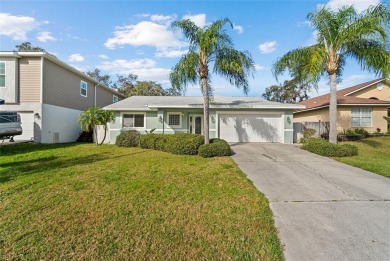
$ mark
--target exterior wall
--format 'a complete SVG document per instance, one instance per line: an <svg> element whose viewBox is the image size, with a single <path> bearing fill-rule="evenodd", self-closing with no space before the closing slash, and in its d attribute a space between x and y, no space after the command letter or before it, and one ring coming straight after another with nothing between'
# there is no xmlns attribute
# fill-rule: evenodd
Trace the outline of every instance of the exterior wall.
<svg viewBox="0 0 390 261"><path fill-rule="evenodd" d="M79 116L81 112L80 110L75 110L71 109L47 104L43 104L42 113L42 138L41 143L53 143L53 133L58 132L59 134L59 143L71 142L75 142L79 136L81 131L79 123Z"/></svg>
<svg viewBox="0 0 390 261"><path fill-rule="evenodd" d="M77 110L84 111L88 108L94 106L94 83L52 62L44 58L43 69L43 103L62 107ZM87 83L87 98L80 95L80 84L81 80Z"/></svg>
<svg viewBox="0 0 390 261"><path fill-rule="evenodd" d="M325 122L329 122L329 117L328 108L321 109L303 112L297 113L294 114L294 122L319 122L317 121ZM361 127L370 132L376 132L376 128L380 128L382 132L387 132L387 122L383 118L383 116L387 116L387 109L385 106L381 107L377 106L378 107L372 107L372 127ZM351 126L351 112L352 106L338 106L338 118L337 131L341 131L346 130L352 128L356 128Z"/></svg>
<svg viewBox="0 0 390 261"><path fill-rule="evenodd" d="M378 100L383 100L390 101L390 85L389 85L382 83L383 85L383 89L381 90L378 89L376 85L370 87L359 91L355 93L349 95L349 96L353 96L361 98L369 98L374 97L380 99Z"/></svg>
<svg viewBox="0 0 390 261"><path fill-rule="evenodd" d="M113 103L113 95L115 95L118 97L119 101L122 100L121 96L115 94L108 90L103 87L97 86L96 89L96 106L99 107L103 107L109 105Z"/></svg>
<svg viewBox="0 0 390 261"><path fill-rule="evenodd" d="M0 57L0 62L5 62L5 87L0 87L0 97L5 100L6 104L18 103L19 99L18 77L18 59L13 57Z"/></svg>
<svg viewBox="0 0 390 261"><path fill-rule="evenodd" d="M116 117L115 122L109 123L109 132L107 135L108 143L114 144L116 137L120 132L122 128L122 115L125 113L146 113L146 124L145 128L136 129L143 134L145 131L149 131L154 128L156 129L154 133L163 133L170 134L182 132L189 132L189 119L190 115L199 114L203 114L203 109L161 109L157 111L140 112L116 112L115 117ZM284 143L293 143L293 115L292 110L241 110L237 110L235 111L244 113L249 111L253 112L266 113L273 112L282 115L283 119L283 127ZM210 138L214 138L218 137L217 127L218 127L217 111L224 111L220 109L211 109L210 111L209 134ZM169 112L178 112L182 113L182 128L173 128L168 125L167 121ZM99 137L103 138L102 129L98 133ZM230 108L228 111L232 111Z"/></svg>
<svg viewBox="0 0 390 261"><path fill-rule="evenodd" d="M19 60L19 76L20 74L19 82L20 90L19 89L20 96L20 100L19 98L20 103L28 103L37 102L37 103L41 102L41 57L25 57L20 59Z"/></svg>

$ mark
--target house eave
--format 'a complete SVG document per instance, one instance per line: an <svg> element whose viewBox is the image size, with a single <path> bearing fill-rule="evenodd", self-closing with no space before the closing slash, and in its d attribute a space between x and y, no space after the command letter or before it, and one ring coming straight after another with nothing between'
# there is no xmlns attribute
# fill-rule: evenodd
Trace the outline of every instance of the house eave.
<svg viewBox="0 0 390 261"><path fill-rule="evenodd" d="M386 82L390 80L386 78L385 79L381 79L370 84L360 88L351 92L345 94L342 96L348 96L352 94L360 91L372 86L381 82L384 81Z"/></svg>
<svg viewBox="0 0 390 261"><path fill-rule="evenodd" d="M372 106L376 107L379 106L383 107L382 106L386 107L390 106L390 103L386 104L363 104L353 103L350 103L346 104L337 104L337 106ZM304 112L311 111L319 109L328 108L329 106L330 105L325 105L323 106L322 106L306 109L301 110L292 112L295 113L293 114Z"/></svg>

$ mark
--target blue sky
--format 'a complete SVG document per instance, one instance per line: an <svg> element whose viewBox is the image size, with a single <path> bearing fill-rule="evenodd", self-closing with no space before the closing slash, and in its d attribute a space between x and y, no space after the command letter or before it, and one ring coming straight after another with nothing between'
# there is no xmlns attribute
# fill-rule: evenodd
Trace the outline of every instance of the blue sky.
<svg viewBox="0 0 390 261"><path fill-rule="evenodd" d="M251 79L249 96L260 96L266 87L277 83L272 74L271 68L276 59L292 49L309 45L315 42L313 31L306 21L307 13L314 10L320 5L327 5L331 8L336 9L343 5L352 4L360 11L373 4L378 4L379 0L276 1L131 1L0 1L0 51L15 50L15 45L28 40L34 45L42 47L63 61L83 71L99 68L105 73L112 75L114 80L116 74L126 75L130 73L138 75L140 80L152 80L160 83L165 87L169 87L168 75L171 68L175 65L187 48L185 40L180 33L172 31L169 26L172 21L184 18L192 19L200 27L217 19L228 17L234 24L234 29L227 29L237 50L247 50L251 53L256 65L256 71ZM343 88L376 78L367 71L361 71L355 61L349 61L338 88ZM243 92L219 77L212 76L212 84L215 90L214 95L223 95L242 96ZM320 81L318 92L312 91L311 97L328 92L327 79ZM186 92L188 96L201 95L199 86L189 86Z"/></svg>

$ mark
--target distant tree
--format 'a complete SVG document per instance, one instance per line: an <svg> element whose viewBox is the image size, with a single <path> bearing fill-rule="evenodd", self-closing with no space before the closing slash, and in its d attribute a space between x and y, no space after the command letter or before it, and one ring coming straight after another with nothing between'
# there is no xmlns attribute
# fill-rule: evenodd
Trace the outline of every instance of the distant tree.
<svg viewBox="0 0 390 261"><path fill-rule="evenodd" d="M329 117L330 124L329 139L330 143L337 143L337 85L338 77L340 77L347 61L350 58L357 60L362 69L366 69L377 74L388 75L390 71L390 55L388 37L388 31L390 20L390 5L385 3L381 3L376 6L372 6L359 14L352 6L342 8L335 12L326 7L322 7L313 12L309 13L307 17L316 33L317 37L316 43L310 46L296 49L287 53L274 64L273 69L275 76L281 75L285 71L290 69L296 64L302 65L299 68L300 74L313 79L317 83L322 75L328 75L330 82L330 94Z"/></svg>
<svg viewBox="0 0 390 261"><path fill-rule="evenodd" d="M118 79L117 80L113 85L112 87L116 89L117 89L117 91L127 97L131 97L131 93L135 86L136 81L138 77L139 76L130 73L127 76L117 75Z"/></svg>
<svg viewBox="0 0 390 261"><path fill-rule="evenodd" d="M203 123L205 143L209 144L209 104L213 89L211 85L211 73L214 73L228 80L231 84L243 89L244 93L247 94L249 89L248 78L254 70L254 64L250 54L247 52L242 52L234 49L232 40L223 27L227 25L233 28L233 23L228 19L217 20L211 24L199 28L195 23L187 19L183 20L177 21L172 24L173 28L180 29L189 43L189 50L173 68L170 76L170 80L173 87L179 90L184 90L188 84L199 84L203 95L204 106L204 125Z"/></svg>
<svg viewBox="0 0 390 261"><path fill-rule="evenodd" d="M42 47L32 46L33 45L29 42L24 42L19 45L16 45L17 51L24 52L46 52L45 49L41 48Z"/></svg>
<svg viewBox="0 0 390 261"><path fill-rule="evenodd" d="M168 89L164 89L161 85L153 81L137 81L134 87L130 92L131 97L132 96L176 96L180 95L180 92L172 88Z"/></svg>
<svg viewBox="0 0 390 261"><path fill-rule="evenodd" d="M111 80L111 79L110 75L103 75L101 74L101 70L97 68L96 68L92 71L88 71L84 74L86 74L93 79L109 87L111 87L113 84Z"/></svg>
<svg viewBox="0 0 390 261"><path fill-rule="evenodd" d="M293 80L288 80L283 83L283 85L273 85L266 89L262 96L266 99L272 101L286 103L295 103L300 102L309 98L307 92L314 88L310 82L306 82L295 79L291 79Z"/></svg>

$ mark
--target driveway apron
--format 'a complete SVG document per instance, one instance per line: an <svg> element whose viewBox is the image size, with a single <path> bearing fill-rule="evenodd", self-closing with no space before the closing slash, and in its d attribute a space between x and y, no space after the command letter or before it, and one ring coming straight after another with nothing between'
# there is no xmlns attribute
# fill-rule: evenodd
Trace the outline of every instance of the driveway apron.
<svg viewBox="0 0 390 261"><path fill-rule="evenodd" d="M284 246L285 260L390 260L390 179L323 157L305 151L294 145L271 143L242 143L231 145L235 154L231 157L254 184L269 200L281 241Z"/></svg>

